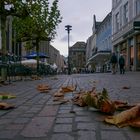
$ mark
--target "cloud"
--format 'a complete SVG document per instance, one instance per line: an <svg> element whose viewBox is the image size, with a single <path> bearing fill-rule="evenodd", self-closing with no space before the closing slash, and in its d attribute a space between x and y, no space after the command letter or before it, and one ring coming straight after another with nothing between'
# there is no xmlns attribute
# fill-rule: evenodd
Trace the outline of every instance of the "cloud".
<svg viewBox="0 0 140 140"><path fill-rule="evenodd" d="M63 37L59 40L63 42L68 42L68 35ZM73 41L72 36L70 34L69 39L71 41Z"/></svg>
<svg viewBox="0 0 140 140"><path fill-rule="evenodd" d="M95 13L97 21L102 21L111 10L111 4L112 0L59 0L58 7L59 5L60 12L63 18L62 22L59 26L57 30L57 34L56 38L53 43L54 47L58 49L63 54L67 54L66 48L67 37L67 33L65 29L65 25L71 25L72 27L72 29L70 33L70 44L73 44L80 40L81 41L86 41L88 38L92 33L93 20L93 16Z"/></svg>

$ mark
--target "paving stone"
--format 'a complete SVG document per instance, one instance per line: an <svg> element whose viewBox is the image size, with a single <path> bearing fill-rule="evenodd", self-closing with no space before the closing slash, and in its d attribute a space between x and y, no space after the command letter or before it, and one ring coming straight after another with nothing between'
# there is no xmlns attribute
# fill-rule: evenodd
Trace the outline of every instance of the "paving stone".
<svg viewBox="0 0 140 140"><path fill-rule="evenodd" d="M62 106L61 105L60 110L71 110L71 106Z"/></svg>
<svg viewBox="0 0 140 140"><path fill-rule="evenodd" d="M66 113L70 113L70 110L59 110L58 114L59 113L62 114Z"/></svg>
<svg viewBox="0 0 140 140"><path fill-rule="evenodd" d="M74 140L74 137L71 136L67 134L54 134L51 139L52 140Z"/></svg>
<svg viewBox="0 0 140 140"><path fill-rule="evenodd" d="M72 132L72 125L70 124L56 124L54 127L54 132L63 132L61 133L66 132Z"/></svg>
<svg viewBox="0 0 140 140"><path fill-rule="evenodd" d="M76 115L81 116L90 116L91 115L90 112L86 111L75 111Z"/></svg>
<svg viewBox="0 0 140 140"><path fill-rule="evenodd" d="M0 125L8 124L11 123L12 120L10 119L0 119Z"/></svg>
<svg viewBox="0 0 140 140"><path fill-rule="evenodd" d="M125 137L121 132L117 131L103 131L102 130L101 135L102 140L113 140L111 139L116 140L127 140Z"/></svg>
<svg viewBox="0 0 140 140"><path fill-rule="evenodd" d="M79 129L82 130L95 130L96 128L96 127L95 123L78 123L77 126L78 131Z"/></svg>
<svg viewBox="0 0 140 140"><path fill-rule="evenodd" d="M130 139L133 140L140 140L140 129L138 128L130 128L132 129L128 129L130 130L125 132Z"/></svg>
<svg viewBox="0 0 140 140"><path fill-rule="evenodd" d="M74 117L76 115L72 113L66 113L64 114L58 114L58 116L56 117L65 118Z"/></svg>
<svg viewBox="0 0 140 140"><path fill-rule="evenodd" d="M117 126L113 125L112 125L105 123L102 121L100 124L100 128L103 130L109 130L107 131L112 130L118 130L118 131L122 129L123 128L118 128ZM125 129L124 127L123 129Z"/></svg>
<svg viewBox="0 0 140 140"><path fill-rule="evenodd" d="M47 134L50 130L51 129L54 122L55 117L54 119L54 117L37 117L33 118L31 122L27 125L21 133L22 136L27 137L43 137L47 136Z"/></svg>
<svg viewBox="0 0 140 140"><path fill-rule="evenodd" d="M111 140L139 140L140 136L140 132L137 128L137 130L130 129L130 127L118 128L112 125L103 124L103 120L106 115L102 114L94 108L85 107L81 107L74 105L70 102L65 104L60 104L53 102L53 95L55 91L59 89L63 85L72 85L77 84L79 89L89 90L96 85L97 91L101 91L104 86L108 91L110 99L115 100L127 101L132 104L140 101L139 88L140 90L140 72L127 72L123 76L119 74L113 75L109 73L87 74L74 74L69 76L67 75L58 75L58 80L51 80L51 77L46 77L41 80L29 81L22 81L14 82L15 86L4 86L0 87L1 91L8 92L13 92L18 97L13 100L7 100L8 102L16 105L16 108L14 109L4 111L0 111L0 139L3 140L9 139L16 140L53 140L57 139L68 140ZM41 83L45 83L46 82L51 85L55 89L46 94L41 94L36 90L36 86ZM123 86L130 86L131 88L127 90L122 89ZM95 85L88 81L98 81ZM73 96L67 96L71 98Z"/></svg>
<svg viewBox="0 0 140 140"><path fill-rule="evenodd" d="M23 129L24 125L18 124L10 124L4 129L11 130L19 130Z"/></svg>
<svg viewBox="0 0 140 140"><path fill-rule="evenodd" d="M59 107L57 106L45 106L39 114L39 116L55 116L57 113Z"/></svg>
<svg viewBox="0 0 140 140"><path fill-rule="evenodd" d="M28 113L20 115L25 118L31 118L35 116L35 113Z"/></svg>
<svg viewBox="0 0 140 140"><path fill-rule="evenodd" d="M96 138L95 131L78 131L78 140L96 140Z"/></svg>
<svg viewBox="0 0 140 140"><path fill-rule="evenodd" d="M13 123L20 124L24 124L29 122L30 118L16 118L13 122Z"/></svg>
<svg viewBox="0 0 140 140"><path fill-rule="evenodd" d="M86 116L82 117L75 117L75 121L78 122L92 122L93 120L89 117L84 117Z"/></svg>
<svg viewBox="0 0 140 140"><path fill-rule="evenodd" d="M7 138L8 139L13 139L14 140L14 138L19 132L19 130L1 130L0 133L0 139L4 138L2 139L6 138L5 139Z"/></svg>
<svg viewBox="0 0 140 140"><path fill-rule="evenodd" d="M67 123L65 124L69 123L72 123L72 118L57 118L56 123Z"/></svg>

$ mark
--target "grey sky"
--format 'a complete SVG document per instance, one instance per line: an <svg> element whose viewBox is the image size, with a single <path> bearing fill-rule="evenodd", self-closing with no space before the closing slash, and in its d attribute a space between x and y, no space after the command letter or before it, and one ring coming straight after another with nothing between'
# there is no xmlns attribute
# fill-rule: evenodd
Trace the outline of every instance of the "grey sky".
<svg viewBox="0 0 140 140"><path fill-rule="evenodd" d="M63 18L62 22L58 27L56 39L53 41L52 45L59 50L61 54L66 56L68 53L67 36L67 32L65 29L65 25L70 25L72 26L72 30L70 33L70 46L71 46L78 41L85 41L85 43L87 39L92 33L93 16L95 13L96 17L97 22L98 21L102 21L105 17L111 10L112 6L112 0L59 0L59 9Z"/></svg>

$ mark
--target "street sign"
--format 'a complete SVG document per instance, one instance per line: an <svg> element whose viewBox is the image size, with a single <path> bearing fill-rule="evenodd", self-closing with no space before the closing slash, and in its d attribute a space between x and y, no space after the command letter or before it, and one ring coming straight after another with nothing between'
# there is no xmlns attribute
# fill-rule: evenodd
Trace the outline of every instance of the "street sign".
<svg viewBox="0 0 140 140"><path fill-rule="evenodd" d="M134 30L140 30L140 21L135 21L134 20L133 25Z"/></svg>

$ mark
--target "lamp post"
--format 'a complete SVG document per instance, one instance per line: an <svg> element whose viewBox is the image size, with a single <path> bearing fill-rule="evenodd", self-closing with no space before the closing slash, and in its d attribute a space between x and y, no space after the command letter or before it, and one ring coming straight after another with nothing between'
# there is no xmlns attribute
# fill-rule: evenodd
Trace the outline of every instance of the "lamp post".
<svg viewBox="0 0 140 140"><path fill-rule="evenodd" d="M66 25L65 28L66 32L67 30L68 36L68 74L69 76L71 72L70 69L70 62L69 49L70 45L69 47L69 38L70 30L73 30L71 28L73 27L70 25Z"/></svg>

